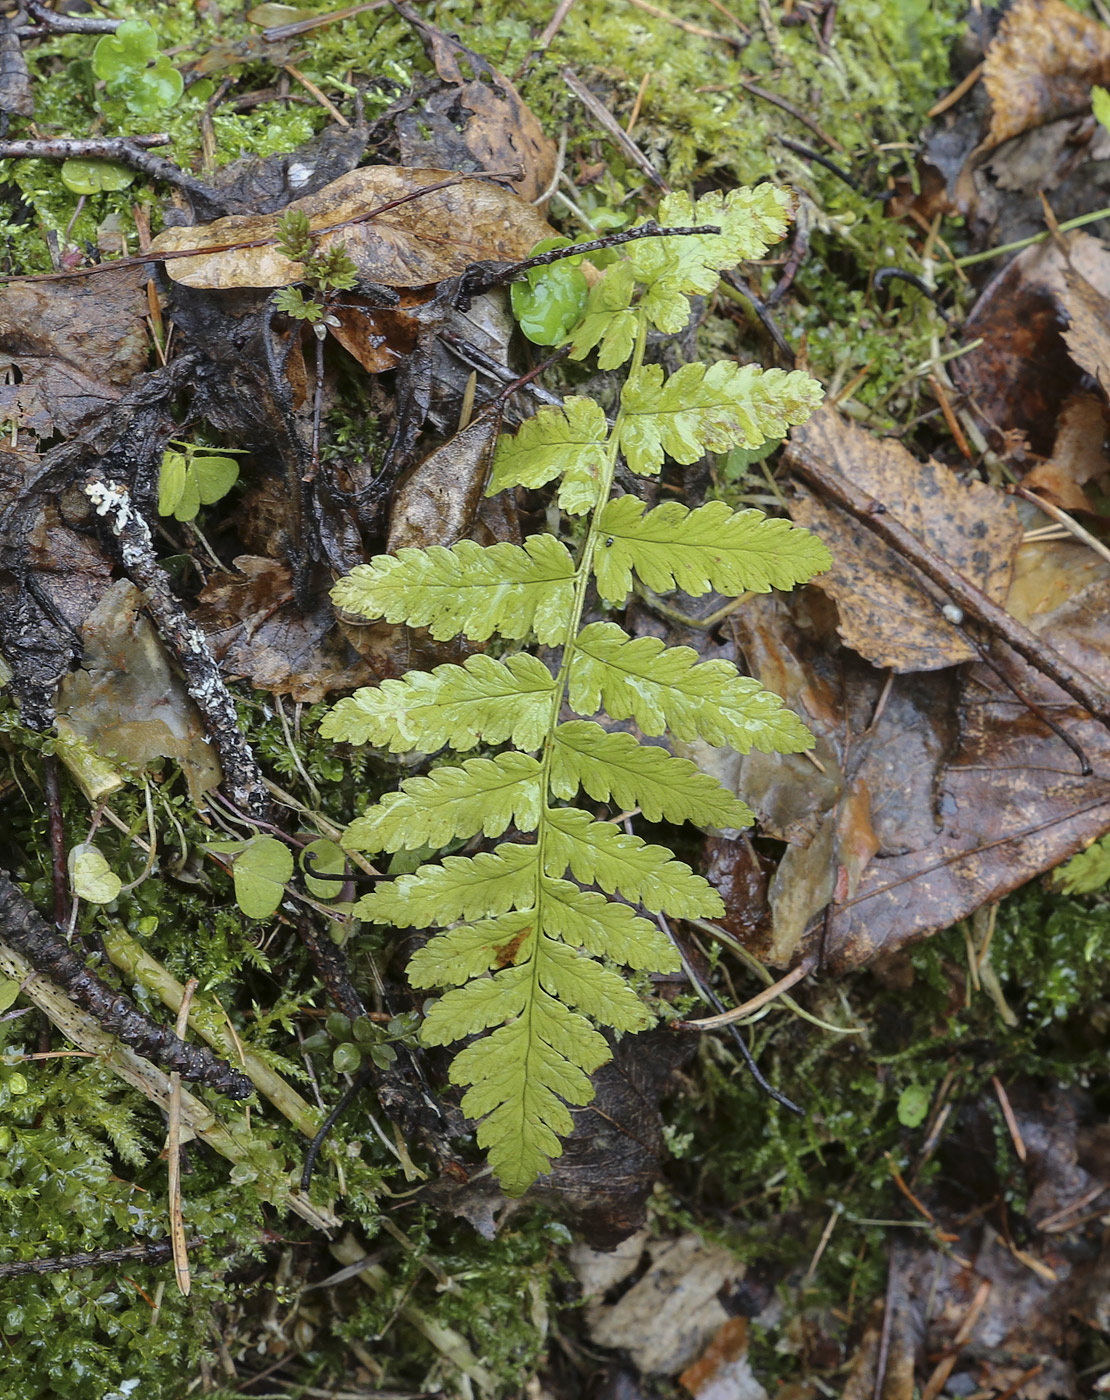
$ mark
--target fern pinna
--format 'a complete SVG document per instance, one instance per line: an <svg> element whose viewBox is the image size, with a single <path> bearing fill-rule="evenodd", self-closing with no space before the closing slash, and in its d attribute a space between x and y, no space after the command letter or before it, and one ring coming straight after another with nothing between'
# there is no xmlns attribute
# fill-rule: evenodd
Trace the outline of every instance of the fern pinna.
<svg viewBox="0 0 1110 1400"><path fill-rule="evenodd" d="M671 501L649 510L634 495L612 496L618 457L637 474L657 473L666 457L687 465L709 451L758 446L808 418L822 396L806 374L720 362L687 364L670 376L644 360L649 328L675 334L689 323L689 296L713 293L721 269L761 255L785 233L790 196L766 185L699 199L670 194L659 209L664 225L714 225L721 231L629 242L596 280L569 339L575 359L597 350L601 369L629 365L613 427L597 402L580 396L539 412L498 445L489 492L557 483L557 503L567 515L588 517L576 558L557 536L540 532L523 543L402 549L354 569L332 592L338 606L365 617L429 629L432 638L533 640L559 658L556 671L525 650L496 659L486 653L386 682L340 701L323 721L325 736L400 752L504 748L410 778L348 826L345 845L369 853L433 847L516 829L514 839L467 857L450 855L379 886L356 905L356 916L379 925L443 929L412 957L407 973L414 988L449 989L427 1012L420 1035L428 1046L469 1040L451 1064L451 1080L467 1089L462 1102L505 1192L517 1195L550 1166L573 1122L568 1106L591 1101L590 1076L612 1053L599 1025L624 1033L646 1029L654 1016L618 969L669 971L679 962L665 933L635 907L679 918L720 916L724 906L711 885L672 855L571 804L580 794L619 810L639 809L649 821L738 828L754 820L745 804L691 762L588 718L599 713L635 723L641 734L792 753L811 745L809 732L778 698L722 660L699 663L695 651L629 635L613 620L581 622L594 589L603 610L621 608L636 576L651 590L733 594L791 588L829 566L824 545L787 521L713 502L691 510Z"/></svg>

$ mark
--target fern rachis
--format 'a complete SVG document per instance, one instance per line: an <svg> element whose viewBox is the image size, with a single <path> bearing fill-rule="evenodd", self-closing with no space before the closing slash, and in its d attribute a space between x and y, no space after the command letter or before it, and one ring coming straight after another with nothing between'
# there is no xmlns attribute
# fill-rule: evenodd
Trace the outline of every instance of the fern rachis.
<svg viewBox="0 0 1110 1400"><path fill-rule="evenodd" d="M624 1033L645 1029L653 1015L617 969L673 971L679 960L667 937L633 905L678 918L718 916L724 909L715 890L663 847L646 844L570 805L578 792L658 820L739 827L753 820L745 804L689 761L593 721L598 712L635 721L643 734L788 753L809 747L809 733L778 699L724 661L699 662L691 650L628 635L612 621L582 623L592 585L603 604L622 605L635 577L652 589L734 593L793 587L829 565L824 546L802 529L715 501L691 511L673 502L648 510L633 496L611 497L618 457L640 474L656 472L666 456L688 463L706 451L758 446L808 417L821 395L807 375L731 364L687 365L669 377L644 360L649 328L674 333L687 323L690 295L712 293L720 269L762 254L785 232L787 196L764 185L697 201L668 195L659 217L670 223L719 225L721 233L632 242L595 283L570 341L576 358L597 350L603 369L630 362L613 428L599 405L582 397L539 412L499 446L489 491L559 482L556 499L565 514L587 518L577 559L554 535L536 534L524 543L405 549L357 568L333 589L337 605L363 616L428 628L433 637L534 639L562 651L557 674L525 651L502 660L483 655L358 692L339 702L323 722L325 736L405 752L512 745L410 778L349 825L345 840L353 850L393 851L515 831L528 837L470 857L450 856L379 886L356 906L359 918L384 925L442 928L408 964L413 987L448 990L430 1008L420 1034L427 1045L471 1039L453 1061L450 1077L467 1090L461 1102L506 1192L519 1195L550 1163L573 1124L568 1106L590 1102L590 1075L611 1055L599 1025ZM582 718L562 721L564 704Z"/></svg>

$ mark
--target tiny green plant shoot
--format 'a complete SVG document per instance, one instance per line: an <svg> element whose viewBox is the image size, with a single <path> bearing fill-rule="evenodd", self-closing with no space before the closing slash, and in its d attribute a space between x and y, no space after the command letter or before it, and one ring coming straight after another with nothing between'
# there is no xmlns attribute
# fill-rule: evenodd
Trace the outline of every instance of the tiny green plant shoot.
<svg viewBox="0 0 1110 1400"><path fill-rule="evenodd" d="M578 795L661 822L739 829L754 820L748 806L693 763L589 717L635 722L640 733L776 753L805 750L813 738L778 698L722 660L699 663L693 650L630 634L604 616L583 624L584 615L621 609L636 577L652 590L732 594L792 587L829 567L828 551L806 530L716 501L691 510L671 501L650 510L634 495L613 494L618 458L641 476L659 472L666 455L682 465L737 446L755 448L809 417L822 392L808 375L728 362L687 364L671 375L644 360L651 329L673 335L688 325L691 295L710 296L722 269L761 255L785 234L790 196L767 185L702 198L667 195L658 214L665 224L717 226L721 231L628 243L597 278L567 339L576 359L596 350L603 370L629 364L614 424L590 397L541 410L498 445L489 492L557 483L557 503L566 515L586 518L576 558L557 535L541 532L516 545L406 548L356 568L332 590L337 605L362 616L429 629L433 639L536 641L553 663L522 650L414 672L341 700L323 720L324 736L399 752L486 751L408 779L348 826L344 844L364 852L394 852L516 833L489 851L447 857L379 885L356 905L356 916L378 925L442 929L408 963L413 987L449 990L428 1008L419 1036L429 1046L468 1040L449 1071L504 1191L519 1195L550 1166L572 1124L570 1109L593 1098L590 1075L612 1056L601 1027L629 1033L647 1029L654 1017L623 973L674 970L679 958L664 931L636 908L680 918L720 916L724 907L714 888L661 845L651 845L573 804Z"/></svg>

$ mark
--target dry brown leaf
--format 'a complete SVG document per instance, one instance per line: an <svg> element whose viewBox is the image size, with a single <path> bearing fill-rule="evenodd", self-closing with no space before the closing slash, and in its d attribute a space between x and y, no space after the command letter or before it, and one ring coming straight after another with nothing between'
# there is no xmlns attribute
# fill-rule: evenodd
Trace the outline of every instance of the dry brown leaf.
<svg viewBox="0 0 1110 1400"><path fill-rule="evenodd" d="M151 344L143 318L148 312L143 268L126 266L96 277L52 282L13 281L0 288L0 373L16 366L20 375L19 395L7 403L7 417L23 414L25 425L46 435L55 428L68 436L121 395L121 391L147 365Z"/></svg>
<svg viewBox="0 0 1110 1400"><path fill-rule="evenodd" d="M475 262L520 260L527 256L534 244L554 232L535 208L499 185L437 169L380 166L358 169L287 207L304 212L314 231L345 224L318 239L321 250L342 243L355 263L360 279L391 287L420 287L457 275ZM303 267L280 252L276 245L278 215L236 216L198 227L175 227L164 230L152 244L152 252L165 253L195 248L213 251L166 262L168 276L190 287L212 289L281 287L303 279ZM226 244L262 243L258 246L226 248ZM383 207L401 199L407 201L392 208Z"/></svg>
<svg viewBox="0 0 1110 1400"><path fill-rule="evenodd" d="M1110 392L1110 296L1094 285L1077 269L1069 266L1064 269L1065 293L1062 301L1070 322L1063 335L1073 360L1102 386L1105 392Z"/></svg>
<svg viewBox="0 0 1110 1400"><path fill-rule="evenodd" d="M547 190L555 171L557 150L511 82L480 55L463 45L457 38L425 23L409 5L397 4L398 11L419 31L444 87L416 107L398 114L396 128L402 162L412 166L433 165L464 170L520 172L508 182L521 198L531 203Z"/></svg>
<svg viewBox="0 0 1110 1400"><path fill-rule="evenodd" d="M1103 401L1091 395L1078 394L1068 401L1060 414L1052 459L1035 467L1024 476L1022 484L1064 510L1094 513L1095 508L1083 487L1089 483L1103 481L1110 472L1110 453L1107 449L1107 409Z"/></svg>
<svg viewBox="0 0 1110 1400"><path fill-rule="evenodd" d="M336 339L370 374L384 373L394 369L411 354L416 345L420 329L420 308L428 304L433 294L429 288L406 289L397 306L385 307L375 304L371 299L354 294L345 294L341 303L334 310L333 315L338 324L331 328Z"/></svg>
<svg viewBox="0 0 1110 1400"><path fill-rule="evenodd" d="M825 407L803 427L792 432L791 444L803 445L875 501L993 600L1001 603L1009 586L1012 557L1020 544L1022 529L1014 505L996 490L981 483L961 484L950 469L936 462L919 463L897 441L877 439ZM801 487L791 506L793 517L823 538L833 554L833 566L815 585L835 599L840 613L839 632L845 643L875 665L902 673L934 670L970 659L977 654L961 632L944 618L937 592L905 561L861 525L807 489Z"/></svg>
<svg viewBox="0 0 1110 1400"><path fill-rule="evenodd" d="M1110 82L1110 30L1059 0L1018 0L1004 19L985 57L983 79L992 103L992 119L986 145L987 149L1045 122L1090 108L1090 86Z"/></svg>
<svg viewBox="0 0 1110 1400"><path fill-rule="evenodd" d="M489 411L480 415L417 465L405 476L392 500L387 552L393 553L403 547L448 546L471 534L483 498L491 462L501 424L501 413Z"/></svg>

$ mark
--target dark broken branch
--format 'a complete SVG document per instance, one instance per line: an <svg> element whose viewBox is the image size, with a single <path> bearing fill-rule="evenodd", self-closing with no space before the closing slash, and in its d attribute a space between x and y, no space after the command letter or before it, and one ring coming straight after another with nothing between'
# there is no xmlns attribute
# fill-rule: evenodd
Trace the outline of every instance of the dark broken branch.
<svg viewBox="0 0 1110 1400"><path fill-rule="evenodd" d="M0 1263L0 1280L26 1276L71 1271L76 1269L130 1262L145 1264L160 1264L170 1257L171 1249L169 1242L161 1241L130 1246L81 1252L69 1255Z"/></svg>
<svg viewBox="0 0 1110 1400"><path fill-rule="evenodd" d="M121 993L112 989L85 965L83 957L54 930L6 874L0 870L0 938L27 959L37 971L51 978L71 999L95 1018L104 1030L167 1071L177 1071L184 1080L209 1086L233 1099L246 1099L255 1092L250 1080L203 1046L185 1044L174 1032L148 1019Z"/></svg>

